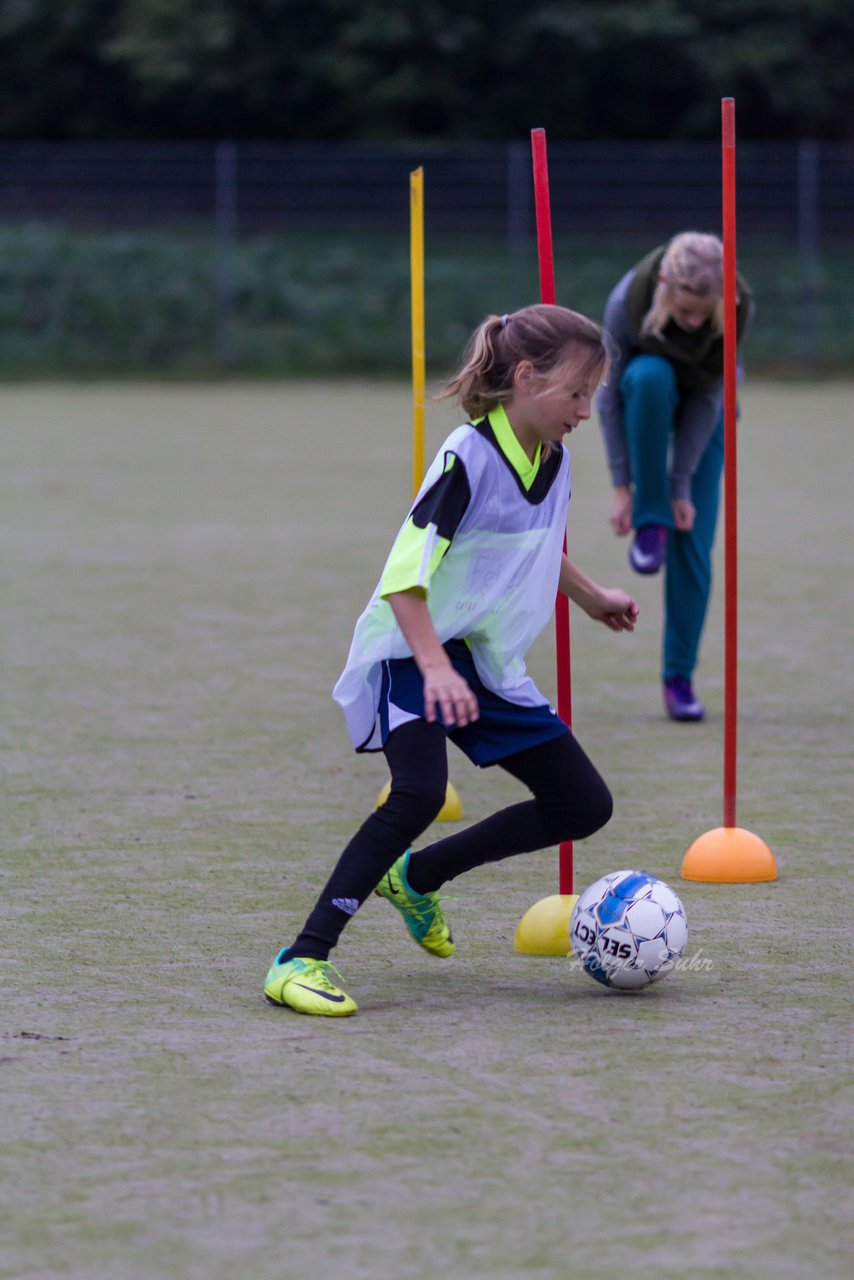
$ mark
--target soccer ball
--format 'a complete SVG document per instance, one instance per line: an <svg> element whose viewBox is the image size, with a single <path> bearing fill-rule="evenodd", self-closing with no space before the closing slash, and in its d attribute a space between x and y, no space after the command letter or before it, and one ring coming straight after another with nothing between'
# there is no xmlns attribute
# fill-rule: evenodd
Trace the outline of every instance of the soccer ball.
<svg viewBox="0 0 854 1280"><path fill-rule="evenodd" d="M572 949L585 972L604 985L623 990L637 990L661 978L673 969L687 942L687 924L684 909L676 893L661 880L643 871L624 870L604 875L581 894L572 912L569 929Z"/></svg>

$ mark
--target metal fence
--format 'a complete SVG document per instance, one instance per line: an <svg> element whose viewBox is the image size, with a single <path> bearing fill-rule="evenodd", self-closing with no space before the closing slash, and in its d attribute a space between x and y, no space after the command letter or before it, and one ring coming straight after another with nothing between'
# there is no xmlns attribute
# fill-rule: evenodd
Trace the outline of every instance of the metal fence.
<svg viewBox="0 0 854 1280"><path fill-rule="evenodd" d="M229 219L243 232L404 226L408 211L407 172L423 164L428 177L429 213L433 226L451 231L471 228L523 230L531 202L530 149L524 141L502 144L413 145L105 142L94 143L0 142L0 218L8 220L56 220L78 227L123 228L198 224ZM549 144L550 193L557 231L670 233L675 225L719 223L720 193L720 148L710 143L599 143ZM804 142L739 144L737 169L739 225L746 231L803 237L854 235L854 144Z"/></svg>
<svg viewBox="0 0 854 1280"><path fill-rule="evenodd" d="M145 230L173 230L212 237L218 262L212 287L221 336L231 304L229 262L237 245L258 236L314 231L406 233L409 213L408 172L425 167L427 233L505 236L510 257L529 251L534 237L530 147L527 142L439 145L222 143L0 142L0 227L44 226L99 233ZM720 226L720 148L713 143L557 143L549 143L550 193L555 244L631 237L655 242L689 226L713 231ZM796 264L799 343L805 357L816 349L823 286L841 250L848 265L854 240L854 144L804 142L739 144L737 157L738 229L758 253L785 250Z"/></svg>

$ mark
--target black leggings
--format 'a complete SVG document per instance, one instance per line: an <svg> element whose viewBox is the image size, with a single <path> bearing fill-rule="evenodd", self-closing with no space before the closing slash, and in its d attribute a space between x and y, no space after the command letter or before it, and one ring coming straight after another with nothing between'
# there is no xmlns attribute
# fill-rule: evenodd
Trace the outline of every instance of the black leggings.
<svg viewBox="0 0 854 1280"><path fill-rule="evenodd" d="M407 872L411 888L419 893L434 892L449 880L479 865L592 835L609 821L613 806L609 789L570 732L500 760L496 763L528 787L534 798L505 808L490 817L412 854ZM346 847L307 922L291 948L291 954L325 960L351 915L370 895L384 874L436 817L445 801L448 774L446 736L442 726L419 719L402 725L389 736L384 749L391 773L391 790L386 802L372 813Z"/></svg>

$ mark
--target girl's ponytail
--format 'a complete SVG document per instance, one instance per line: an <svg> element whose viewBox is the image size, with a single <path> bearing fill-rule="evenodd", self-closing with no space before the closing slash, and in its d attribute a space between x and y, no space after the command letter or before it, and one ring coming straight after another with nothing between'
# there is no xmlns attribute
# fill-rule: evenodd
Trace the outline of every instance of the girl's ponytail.
<svg viewBox="0 0 854 1280"><path fill-rule="evenodd" d="M502 316L490 314L474 332L465 351L461 366L436 398L456 398L473 420L482 417L513 395L515 369L521 361L528 360L540 376L547 377L562 365L567 365L567 376L577 376L579 383L599 383L607 368L609 359L605 338L599 326L588 318L566 308L549 304L536 304Z"/></svg>

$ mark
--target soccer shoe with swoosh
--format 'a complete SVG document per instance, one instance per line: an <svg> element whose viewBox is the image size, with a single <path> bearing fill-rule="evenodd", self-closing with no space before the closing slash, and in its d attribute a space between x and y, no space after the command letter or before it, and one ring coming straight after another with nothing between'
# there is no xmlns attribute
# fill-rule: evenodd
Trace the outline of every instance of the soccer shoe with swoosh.
<svg viewBox="0 0 854 1280"><path fill-rule="evenodd" d="M452 934L443 914L438 893L419 894L410 888L406 874L412 850L407 850L392 866L376 887L375 893L391 902L402 915L409 933L417 943L431 954L441 958L447 958L453 954L455 946Z"/></svg>
<svg viewBox="0 0 854 1280"><path fill-rule="evenodd" d="M353 999L333 983L329 975L340 976L329 961L291 956L286 948L275 959L265 979L264 992L266 998L272 1005L285 1005L301 1013L323 1016L346 1016L356 1013L358 1006Z"/></svg>
<svg viewBox="0 0 854 1280"><path fill-rule="evenodd" d="M648 575L657 573L660 569L665 557L667 541L667 528L657 524L650 524L638 528L629 551L629 564L638 573Z"/></svg>
<svg viewBox="0 0 854 1280"><path fill-rule="evenodd" d="M705 708L695 695L691 681L687 676L677 675L664 681L663 690L666 711L670 718L676 721L701 721L705 715Z"/></svg>

